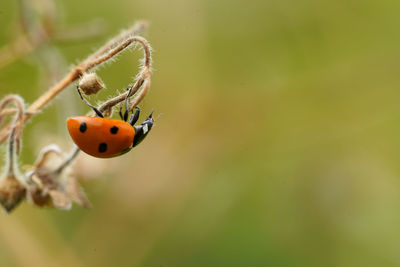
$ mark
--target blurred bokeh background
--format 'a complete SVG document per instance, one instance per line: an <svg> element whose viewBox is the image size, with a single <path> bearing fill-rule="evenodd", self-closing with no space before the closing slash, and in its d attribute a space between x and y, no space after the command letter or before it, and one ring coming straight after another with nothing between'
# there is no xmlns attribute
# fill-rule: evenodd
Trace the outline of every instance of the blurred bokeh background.
<svg viewBox="0 0 400 267"><path fill-rule="evenodd" d="M250 1L206 0L134 1L130 0L88 1L55 1L57 9L57 29L76 26L99 19L105 32L94 37L70 42L59 40L45 45L0 69L0 95L19 93L30 103L73 66L110 38L139 19L147 19L151 24L146 36L154 48L154 68L151 91L141 105L145 113L155 108L156 126L143 144L122 157L106 160L80 155L76 165L79 176L93 207L88 210L75 205L70 211L37 208L23 202L11 215L0 213L0 266L348 266L400 266L400 87L400 16L400 2L393 0L338 0L334 1L306 0L256 0ZM42 146L55 143L68 150L72 144L65 127L67 116L84 114L88 110L80 101L71 86L29 123L24 133L24 147L21 162L31 164ZM94 102L107 98L130 83L138 68L141 52L125 53L115 64L100 69L99 73L108 88L89 100ZM19 12L17 1L0 1L0 47L12 41L15 35Z"/></svg>

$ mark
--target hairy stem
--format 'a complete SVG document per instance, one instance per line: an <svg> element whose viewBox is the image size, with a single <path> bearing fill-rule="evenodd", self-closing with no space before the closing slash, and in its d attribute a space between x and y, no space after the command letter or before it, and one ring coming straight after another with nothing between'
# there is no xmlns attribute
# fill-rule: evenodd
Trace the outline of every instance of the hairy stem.
<svg viewBox="0 0 400 267"><path fill-rule="evenodd" d="M65 169L65 167L69 166L74 160L78 155L80 151L81 150L77 147L74 147L73 151L72 152L54 171L54 173L59 174Z"/></svg>
<svg viewBox="0 0 400 267"><path fill-rule="evenodd" d="M15 140L17 151L18 155L19 154L21 141L20 142L24 121L24 117L25 111L24 102L22 98L20 96L11 94L7 96L3 99L0 102L0 111L3 111L8 104L13 103L15 104L16 110L15 108L16 114L15 119L9 124L10 130L11 128L15 135L12 139L12 141L10 137L10 142L14 142ZM3 120L4 116L3 114L1 117L0 115L0 125Z"/></svg>

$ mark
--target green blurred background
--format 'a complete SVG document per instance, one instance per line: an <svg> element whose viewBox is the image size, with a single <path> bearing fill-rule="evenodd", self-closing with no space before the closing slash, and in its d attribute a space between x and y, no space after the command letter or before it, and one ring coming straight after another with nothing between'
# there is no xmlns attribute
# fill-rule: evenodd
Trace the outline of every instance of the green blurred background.
<svg viewBox="0 0 400 267"><path fill-rule="evenodd" d="M38 50L0 70L0 95L19 92L29 104L51 85L46 70L53 58L42 61L39 56L55 45L65 65L58 77L110 38L140 18L152 22L146 36L154 48L154 68L151 91L141 106L147 114L154 107L157 121L152 133L139 147L122 157L106 160L79 155L77 172L93 205L90 210L75 206L69 211L36 208L24 202L10 215L0 214L0 266L289 266L400 266L400 92L399 88L400 36L400 2L393 0L321 0L258 0L250 1L206 0L134 1L130 0L88 1L57 1L59 27L73 26L101 18L108 27L99 37L73 42L55 42ZM24 149L21 162L31 164L42 146L55 142L66 150L72 145L64 124L67 116L84 114L88 109L80 102L72 86L29 124L24 133ZM121 56L118 62L98 72L109 88L90 101L106 98L131 83L141 52ZM0 46L13 40L19 7L12 1L1 1L0 6Z"/></svg>

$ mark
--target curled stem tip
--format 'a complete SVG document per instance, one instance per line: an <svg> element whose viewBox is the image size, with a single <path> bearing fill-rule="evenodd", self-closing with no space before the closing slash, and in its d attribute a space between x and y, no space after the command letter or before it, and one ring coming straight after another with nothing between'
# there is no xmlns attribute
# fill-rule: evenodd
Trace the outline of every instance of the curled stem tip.
<svg viewBox="0 0 400 267"><path fill-rule="evenodd" d="M12 103L15 105L15 115L14 120L11 125L11 131L13 131L14 129L16 148L16 152L18 155L20 151L21 141L20 142L23 127L24 125L24 120L25 108L24 101L21 97L17 95L12 94L3 98L0 102L0 124L1 124L4 118L7 113L2 111L4 111L6 107L6 106ZM10 137L10 141L11 143L11 139Z"/></svg>

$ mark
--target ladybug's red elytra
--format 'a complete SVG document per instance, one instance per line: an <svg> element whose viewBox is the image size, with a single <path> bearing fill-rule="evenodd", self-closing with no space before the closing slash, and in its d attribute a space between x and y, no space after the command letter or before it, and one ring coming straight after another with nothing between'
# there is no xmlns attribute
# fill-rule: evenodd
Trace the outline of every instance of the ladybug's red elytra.
<svg viewBox="0 0 400 267"><path fill-rule="evenodd" d="M85 100L78 87L78 92L82 100L94 110L98 117L92 117L84 116L72 117L67 120L67 127L70 135L76 145L84 152L92 156L100 158L108 158L121 155L129 151L143 140L147 135L151 129L154 123L154 119L152 118L153 110L144 122L139 125L135 126L140 114L140 108L137 107L136 112L130 116L129 122L127 122L128 114L127 103L126 106L124 116L120 112L121 120L110 119L104 118L103 114L96 108ZM127 98L126 103L129 102Z"/></svg>

